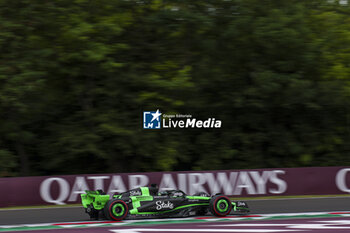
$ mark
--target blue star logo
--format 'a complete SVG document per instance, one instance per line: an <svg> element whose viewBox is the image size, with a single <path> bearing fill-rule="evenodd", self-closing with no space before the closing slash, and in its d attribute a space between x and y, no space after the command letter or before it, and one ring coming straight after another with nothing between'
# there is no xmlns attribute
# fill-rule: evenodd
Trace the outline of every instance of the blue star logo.
<svg viewBox="0 0 350 233"><path fill-rule="evenodd" d="M163 114L159 112L159 110L158 108L156 112L148 111L143 112L143 128L146 129L160 129L161 127L161 114Z"/></svg>

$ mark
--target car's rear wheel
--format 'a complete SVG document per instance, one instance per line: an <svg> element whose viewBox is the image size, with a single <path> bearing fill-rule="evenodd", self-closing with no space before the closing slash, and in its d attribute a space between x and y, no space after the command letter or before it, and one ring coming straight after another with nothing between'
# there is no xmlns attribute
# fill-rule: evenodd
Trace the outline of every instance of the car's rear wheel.
<svg viewBox="0 0 350 233"><path fill-rule="evenodd" d="M112 200L108 202L105 207L104 212L107 218L111 220L120 221L122 220L127 216L128 212L128 207L126 203L122 200Z"/></svg>
<svg viewBox="0 0 350 233"><path fill-rule="evenodd" d="M209 209L212 214L216 216L223 217L227 215L231 212L232 206L231 201L227 196L223 195L219 195L212 197L211 201L210 199Z"/></svg>

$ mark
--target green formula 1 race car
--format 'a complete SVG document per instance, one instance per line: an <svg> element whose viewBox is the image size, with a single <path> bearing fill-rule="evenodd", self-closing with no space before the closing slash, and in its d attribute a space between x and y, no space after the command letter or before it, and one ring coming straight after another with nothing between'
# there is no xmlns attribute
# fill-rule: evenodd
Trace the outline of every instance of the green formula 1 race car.
<svg viewBox="0 0 350 233"><path fill-rule="evenodd" d="M186 195L182 190L175 190L159 192L157 186L153 185L150 187L142 187L133 189L123 193L115 195L106 195L102 190L94 191L86 191L86 193L81 195L83 205L86 213L88 213L92 219L98 219L101 217L117 221L125 219L148 218L175 217L184 217L205 215L210 213L215 216L223 217L232 213L244 214L250 212L247 203L242 201L231 201L226 195L218 194L211 196L203 192L197 193L192 196Z"/></svg>

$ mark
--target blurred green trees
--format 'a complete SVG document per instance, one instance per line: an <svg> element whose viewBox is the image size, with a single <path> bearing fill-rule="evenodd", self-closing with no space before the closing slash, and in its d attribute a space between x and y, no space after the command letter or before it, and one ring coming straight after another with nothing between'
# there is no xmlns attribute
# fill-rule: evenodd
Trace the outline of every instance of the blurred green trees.
<svg viewBox="0 0 350 233"><path fill-rule="evenodd" d="M0 176L144 171L313 166L350 165L349 141L350 137L350 31L349 6L342 1L314 0L310 1L244 0L191 1L133 0L110 0L106 1L66 0L46 2L35 0L1 0L0 8ZM157 109L164 113L192 114L198 119L216 118L223 121L222 129L176 129L142 130L142 112Z"/></svg>

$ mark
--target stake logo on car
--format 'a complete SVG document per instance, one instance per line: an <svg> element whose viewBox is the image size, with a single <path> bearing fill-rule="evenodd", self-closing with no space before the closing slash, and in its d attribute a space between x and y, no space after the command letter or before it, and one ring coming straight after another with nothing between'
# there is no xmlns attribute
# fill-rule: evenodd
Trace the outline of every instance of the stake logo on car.
<svg viewBox="0 0 350 233"><path fill-rule="evenodd" d="M141 191L137 190L138 191L130 191L130 196L138 196L142 195Z"/></svg>
<svg viewBox="0 0 350 233"><path fill-rule="evenodd" d="M156 203L156 208L157 210L166 209L173 209L174 207L173 203L169 201L168 202L158 201Z"/></svg>

